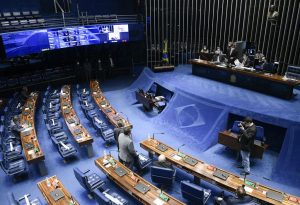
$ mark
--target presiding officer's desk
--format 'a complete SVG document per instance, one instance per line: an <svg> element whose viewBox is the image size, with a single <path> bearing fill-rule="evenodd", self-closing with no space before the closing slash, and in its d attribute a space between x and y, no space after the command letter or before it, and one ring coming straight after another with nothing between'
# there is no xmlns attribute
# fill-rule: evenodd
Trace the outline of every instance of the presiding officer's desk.
<svg viewBox="0 0 300 205"><path fill-rule="evenodd" d="M71 95L70 90L71 92L71 88L70 85L64 85L61 90L60 96L60 100L61 110L65 121L69 130L72 134L75 140L79 146L86 146L87 148L88 156L91 157L93 156L93 149L92 147L93 139L92 137L84 127L80 123L80 121L75 112L75 111L72 106Z"/></svg>
<svg viewBox="0 0 300 205"><path fill-rule="evenodd" d="M32 164L36 163L38 166L41 175L46 175L47 171L44 163L45 157L38 140L35 128L35 113L36 105L38 98L38 93L36 92L32 92L26 101L22 108L21 118L20 119L20 124L23 128L20 132L20 137L22 145L26 160L28 164Z"/></svg>
<svg viewBox="0 0 300 205"><path fill-rule="evenodd" d="M286 204L293 205L298 204L289 199L296 199L297 202L297 197L278 191L263 185L259 185L259 184L247 179L245 183L243 177L233 174L229 172L208 164L202 161L192 157L186 154L179 152L165 144L155 139L148 139L141 142L140 145L142 148L148 151L150 155L156 154L157 155L164 154L167 160L176 166L195 176L195 183L201 182L198 180L203 179L211 183L233 192L240 186L245 185L247 194L264 202L275 204ZM266 195L269 190L269 193L283 194L283 198L282 203L266 196ZM217 172L221 174L221 177L226 177L228 178L222 179L216 176Z"/></svg>
<svg viewBox="0 0 300 205"><path fill-rule="evenodd" d="M105 160L104 157L102 157L95 160L95 165L99 168L113 181L119 186L126 191L131 195L144 204L149 205L153 204L176 205L183 205L183 203L164 192L141 177L133 172L121 163L113 158L111 155L107 155ZM125 175L121 176L116 172L117 169L121 169L121 172ZM162 196L168 198L165 202L160 196L162 192ZM146 193L142 193L142 191Z"/></svg>
<svg viewBox="0 0 300 205"><path fill-rule="evenodd" d="M51 176L53 177L47 178L37 183L37 185L47 202L47 204L52 205L79 205L79 204L72 196L64 186L61 182L56 176Z"/></svg>
<svg viewBox="0 0 300 205"><path fill-rule="evenodd" d="M260 92L271 95L281 98L287 99L291 99L293 96L293 88L300 84L300 81L286 78L282 76L274 74L258 72L259 71L252 71L244 69L240 69L233 67L232 68L224 66L216 65L211 62L203 60L194 59L189 62L192 64L192 74L195 75L223 82L242 87Z"/></svg>
<svg viewBox="0 0 300 205"><path fill-rule="evenodd" d="M234 150L239 151L241 147L239 142L238 139L238 135L235 133L228 131L230 130L224 130L226 131L219 132L218 139L218 143L226 146ZM267 149L268 145L266 144L262 144L261 141L257 140L255 140L251 151L251 157L262 159L264 151Z"/></svg>
<svg viewBox="0 0 300 205"><path fill-rule="evenodd" d="M118 122L122 122L124 125L124 127L131 127L132 129L132 124L130 124L130 122L122 116L111 106L109 102L104 96L104 95L101 90L99 84L99 82L95 80L91 80L93 81L90 81L90 90L91 88L93 98L99 108L109 121L114 127L118 127Z"/></svg>

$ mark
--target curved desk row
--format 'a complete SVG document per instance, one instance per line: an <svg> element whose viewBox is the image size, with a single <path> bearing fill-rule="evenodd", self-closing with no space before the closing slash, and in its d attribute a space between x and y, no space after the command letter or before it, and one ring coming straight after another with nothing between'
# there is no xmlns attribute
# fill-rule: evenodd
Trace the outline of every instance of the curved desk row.
<svg viewBox="0 0 300 205"><path fill-rule="evenodd" d="M21 132L20 133L20 137L22 145L26 160L29 164L37 163L41 175L45 175L47 174L47 170L44 163L45 157L38 140L35 128L35 121L34 123L36 105L38 97L38 93L36 92L32 92L26 101L23 107L22 108L22 112L20 120L20 123L23 128Z"/></svg>
<svg viewBox="0 0 300 205"><path fill-rule="evenodd" d="M101 90L99 84L99 82L95 80L91 80L93 81L90 81L90 86L92 93L93 98L100 109L106 117L114 127L118 127L118 122L120 122L125 125L123 126L125 127L131 127L132 129L132 126L128 120L127 120L122 116L111 106L109 102L104 96L104 95Z"/></svg>
<svg viewBox="0 0 300 205"><path fill-rule="evenodd" d="M203 179L211 183L219 186L233 192L240 186L245 185L247 194L264 202L275 204L279 204L294 205L298 204L297 202L300 198L279 191L257 183L247 179L246 180L240 176L238 176L229 172L208 164L191 156L182 153L177 151L171 147L155 139L148 139L141 142L140 145L142 148L148 151L150 156L157 155L164 154L169 162L191 174L194 175L196 183L200 183L200 179ZM277 200L273 199L277 197Z"/></svg>
<svg viewBox="0 0 300 205"><path fill-rule="evenodd" d="M134 197L143 204L148 205L156 204L173 205L182 205L184 204L170 195L164 192L141 177L133 172L121 163L113 158L113 157L108 155L105 160L104 157L102 157L95 160L95 165L113 181L124 190Z"/></svg>
<svg viewBox="0 0 300 205"><path fill-rule="evenodd" d="M71 89L70 85L65 85L61 88L60 101L62 114L65 121L69 130L72 134L75 140L79 146L86 146L87 148L87 152L89 157L93 157L93 149L92 147L93 139L86 129L80 123L80 121L75 112L75 111L72 106L71 95Z"/></svg>

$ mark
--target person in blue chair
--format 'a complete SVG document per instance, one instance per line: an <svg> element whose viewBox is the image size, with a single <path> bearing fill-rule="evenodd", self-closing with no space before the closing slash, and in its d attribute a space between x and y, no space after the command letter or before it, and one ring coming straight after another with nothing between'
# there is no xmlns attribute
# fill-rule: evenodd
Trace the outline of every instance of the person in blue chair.
<svg viewBox="0 0 300 205"><path fill-rule="evenodd" d="M223 197L224 193L223 191L222 194L214 199L214 204L219 205L230 205L245 204L249 203L254 202L254 200L251 196L247 195L245 190L244 187L245 186L241 186L236 189L235 196L229 195L231 196L227 196Z"/></svg>
<svg viewBox="0 0 300 205"><path fill-rule="evenodd" d="M153 166L165 168L168 168L173 169L173 167L171 163L167 161L166 162L166 158L165 155L161 154L158 158L158 161L154 161L153 164Z"/></svg>
<svg viewBox="0 0 300 205"><path fill-rule="evenodd" d="M256 125L253 123L252 118L248 117L244 117L246 118L238 125L240 130L241 135L238 136L241 147L241 151L240 151L242 159L242 165L237 167L239 168L243 168L244 170L245 171L241 172L241 175L246 175L250 174L250 155L252 147L254 143L254 141L256 134Z"/></svg>

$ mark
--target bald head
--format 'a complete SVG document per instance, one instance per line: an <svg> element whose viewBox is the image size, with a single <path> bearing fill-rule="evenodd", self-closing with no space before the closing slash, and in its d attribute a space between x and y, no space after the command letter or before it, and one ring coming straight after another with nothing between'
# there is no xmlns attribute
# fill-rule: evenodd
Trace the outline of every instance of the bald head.
<svg viewBox="0 0 300 205"><path fill-rule="evenodd" d="M166 159L165 155L161 154L158 158L158 161L161 162L165 162L166 160Z"/></svg>

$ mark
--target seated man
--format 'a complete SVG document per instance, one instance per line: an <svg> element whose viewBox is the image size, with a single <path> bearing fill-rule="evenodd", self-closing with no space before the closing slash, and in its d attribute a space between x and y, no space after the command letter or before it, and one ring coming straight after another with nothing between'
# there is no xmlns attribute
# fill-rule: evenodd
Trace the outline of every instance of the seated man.
<svg viewBox="0 0 300 205"><path fill-rule="evenodd" d="M236 196L232 196L232 195L224 197L222 191L222 195L214 198L214 204L221 205L234 205L243 203L248 203L254 201L254 199L250 196L247 195L245 190L244 187L245 186L241 186L237 188L236 192Z"/></svg>
<svg viewBox="0 0 300 205"><path fill-rule="evenodd" d="M158 161L154 161L153 164L153 166L165 168L168 168L173 169L173 167L171 163L167 161L166 162L166 158L165 155L161 154L158 158Z"/></svg>

